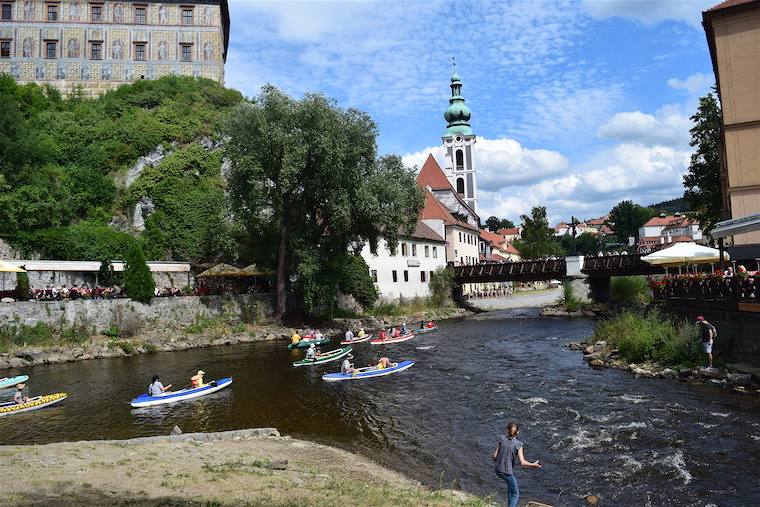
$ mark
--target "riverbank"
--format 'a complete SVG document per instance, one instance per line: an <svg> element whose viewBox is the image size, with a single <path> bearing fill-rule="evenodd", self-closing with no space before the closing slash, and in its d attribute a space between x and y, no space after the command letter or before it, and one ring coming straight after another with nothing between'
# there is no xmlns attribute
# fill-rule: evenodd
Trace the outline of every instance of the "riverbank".
<svg viewBox="0 0 760 507"><path fill-rule="evenodd" d="M382 467L361 456L320 444L280 436L276 429L253 429L216 433L202 433L110 441L70 442L41 445L0 447L5 482L13 487L0 488L0 504L5 505L247 505L357 505L380 506L403 505L442 506L464 505L475 506L488 505L484 500L453 490L432 491L397 473Z"/></svg>
<svg viewBox="0 0 760 507"><path fill-rule="evenodd" d="M149 353L174 351L264 341L287 340L298 329L272 320L259 319L259 323L245 323L245 313L228 309L222 313L210 316L196 315L194 319L178 318L172 322L165 321L160 324L149 322L131 328L114 326L102 332L93 333L84 326L73 328L63 324L58 328L39 322L33 326L22 323L18 324L28 334L14 340L21 344L10 346L7 351L0 353L0 370L21 368L46 364L56 364L101 358L120 357ZM410 315L377 316L349 319L335 319L330 322L303 324L303 327L320 328L325 336L338 338L349 328L356 330L363 326L368 332L405 321L411 326L422 320L440 321L468 316L472 313L459 307L444 307ZM182 298L177 298L178 304L186 304ZM244 305L228 305L234 308L244 308Z"/></svg>

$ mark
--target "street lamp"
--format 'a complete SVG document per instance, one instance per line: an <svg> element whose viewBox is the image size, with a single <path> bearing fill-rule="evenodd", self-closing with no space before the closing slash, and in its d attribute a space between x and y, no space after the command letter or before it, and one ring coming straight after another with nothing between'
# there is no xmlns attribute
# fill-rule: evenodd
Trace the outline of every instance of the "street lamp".
<svg viewBox="0 0 760 507"><path fill-rule="evenodd" d="M572 242L573 248L572 247L573 252L573 255L577 255L576 240L576 233L577 235L576 227L579 223L575 217L571 215L571 220L570 224L572 232L573 244Z"/></svg>

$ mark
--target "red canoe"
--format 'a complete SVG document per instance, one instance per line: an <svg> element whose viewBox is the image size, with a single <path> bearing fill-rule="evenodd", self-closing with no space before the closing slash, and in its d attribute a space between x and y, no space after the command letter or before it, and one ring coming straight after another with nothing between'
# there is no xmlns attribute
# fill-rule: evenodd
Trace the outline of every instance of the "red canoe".
<svg viewBox="0 0 760 507"><path fill-rule="evenodd" d="M372 345L378 345L387 344L398 343L410 340L414 337L414 333L412 332L396 337L391 337L384 339L379 339L371 340L370 343Z"/></svg>

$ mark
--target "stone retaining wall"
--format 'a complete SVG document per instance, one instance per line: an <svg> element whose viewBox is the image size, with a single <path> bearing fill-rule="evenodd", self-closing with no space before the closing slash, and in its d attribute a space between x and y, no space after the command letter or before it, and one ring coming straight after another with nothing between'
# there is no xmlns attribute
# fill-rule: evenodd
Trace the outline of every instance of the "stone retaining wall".
<svg viewBox="0 0 760 507"><path fill-rule="evenodd" d="M31 326L41 322L53 327L74 326L85 326L99 333L112 326L135 335L145 326L156 326L176 328L189 325L199 318L211 318L223 315L231 320L238 319L243 322L253 323L266 321L273 316L274 300L273 295L237 295L235 296L185 296L173 298L154 298L149 306L127 298L110 300L88 300L41 302L34 301L7 303L0 303L0 327L7 324L16 325L25 324Z"/></svg>

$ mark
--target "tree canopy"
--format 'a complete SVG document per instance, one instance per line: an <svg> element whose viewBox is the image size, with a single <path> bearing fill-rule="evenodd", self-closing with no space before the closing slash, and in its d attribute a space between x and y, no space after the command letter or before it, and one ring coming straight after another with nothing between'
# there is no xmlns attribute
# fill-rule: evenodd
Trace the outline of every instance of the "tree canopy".
<svg viewBox="0 0 760 507"><path fill-rule="evenodd" d="M546 208L544 207L534 207L531 212L531 216L523 215L521 217L523 230L522 231L521 239L515 240L514 245L519 251L522 258L527 259L535 259L550 256L563 256L565 252L556 236L553 228L549 227Z"/></svg>
<svg viewBox="0 0 760 507"><path fill-rule="evenodd" d="M639 228L656 214L653 209L644 207L629 200L625 200L620 202L610 211L609 220L619 242L628 244L628 237L639 238Z"/></svg>
<svg viewBox="0 0 760 507"><path fill-rule="evenodd" d="M485 224L487 229L492 232L496 233L499 229L506 228L514 228L514 224L510 219L499 218L495 216L491 216L486 219Z"/></svg>
<svg viewBox="0 0 760 507"><path fill-rule="evenodd" d="M307 94L301 100L292 98L273 87L267 85L257 97L238 106L230 116L225 129L227 137L226 154L231 162L229 192L233 212L251 236L268 234L277 236L277 313L284 314L286 290L290 281L302 298L306 310L313 313L331 304L340 278L342 262L350 245L368 241L374 251L381 236L392 245L397 244L401 236L412 231L423 202L422 195L416 186L413 173L404 167L399 157L389 156L378 159L376 155L377 128L368 115L355 109L341 109L335 102L317 94Z"/></svg>
<svg viewBox="0 0 760 507"><path fill-rule="evenodd" d="M690 145L696 149L691 156L689 169L683 180L686 190L684 196L705 231L709 231L715 223L723 219L722 209L723 205L721 189L720 168L720 158L722 150L720 133L722 125L722 113L715 95L709 93L700 99L697 111L690 119L695 123L690 131L691 137Z"/></svg>

